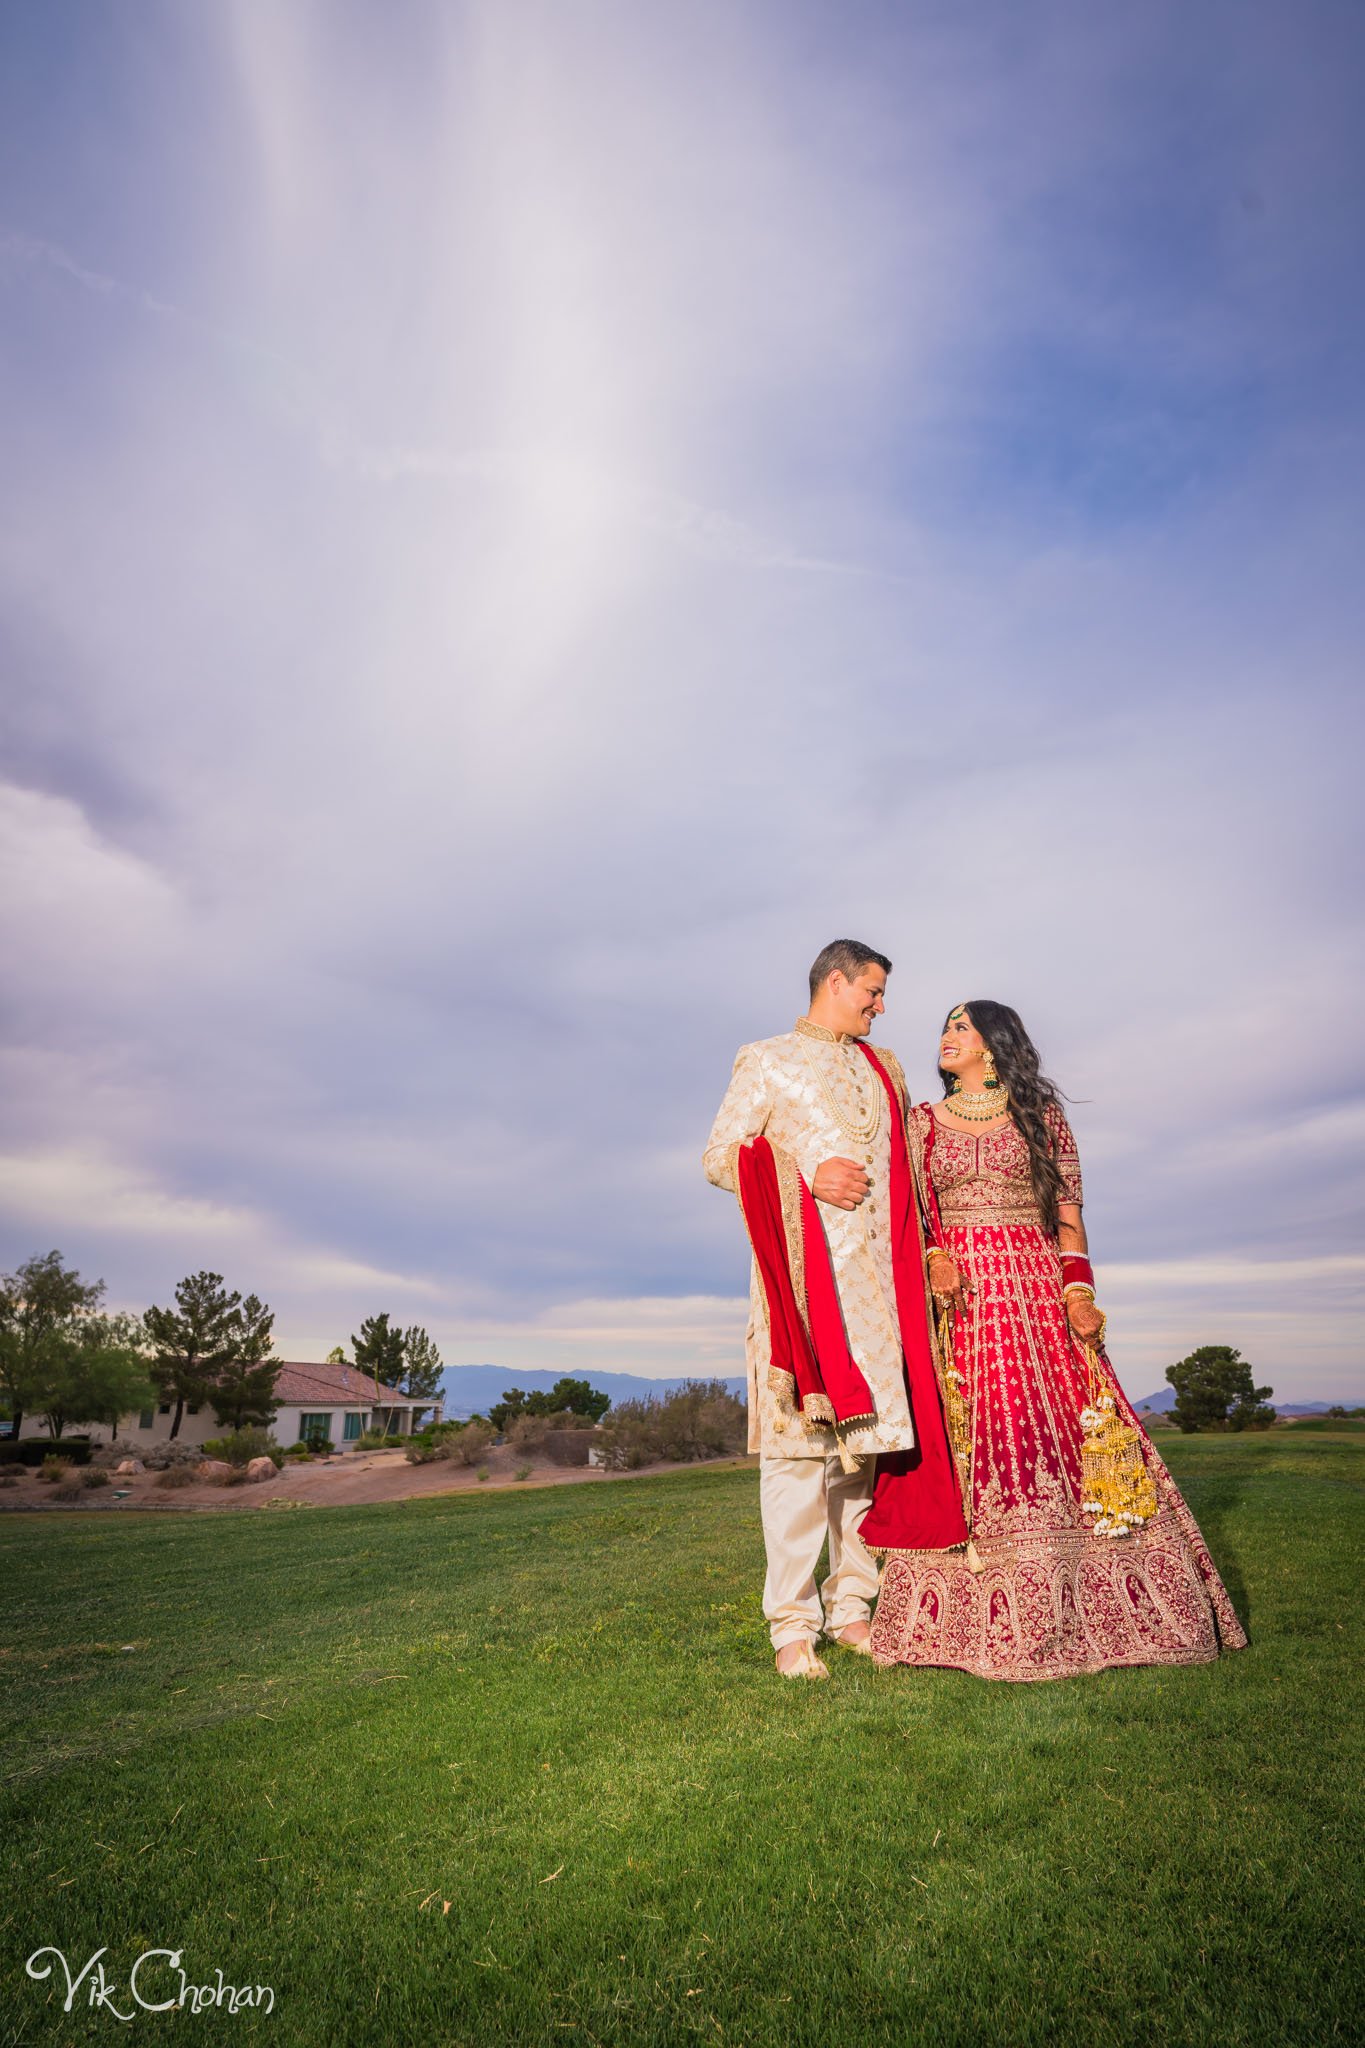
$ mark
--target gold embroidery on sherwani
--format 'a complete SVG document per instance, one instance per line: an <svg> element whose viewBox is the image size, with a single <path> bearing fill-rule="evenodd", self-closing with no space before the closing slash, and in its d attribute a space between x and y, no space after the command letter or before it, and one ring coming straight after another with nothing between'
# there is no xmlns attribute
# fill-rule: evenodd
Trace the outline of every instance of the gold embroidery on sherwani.
<svg viewBox="0 0 1365 2048"><path fill-rule="evenodd" d="M804 1024L801 1030L743 1047L705 1152L705 1171L714 1184L733 1190L734 1162L730 1147L760 1132L789 1155L809 1188L819 1167L830 1157L848 1156L848 1143L808 1068L805 1052L817 1061L838 1102L856 1118L855 1078L881 1086L853 1041ZM857 1212L817 1203L850 1350L872 1393L878 1419L850 1439L858 1455L914 1448L915 1436L906 1398L892 1265L888 1207L891 1119L887 1115L873 1143L860 1148L860 1159L873 1183L873 1199ZM771 1348L760 1281L751 1269L751 1316L746 1348L750 1382L750 1447L772 1457L833 1454L837 1440L828 1425L814 1429L768 1383Z"/></svg>
<svg viewBox="0 0 1365 2048"><path fill-rule="evenodd" d="M804 1235L801 1212L801 1177L792 1155L781 1148L772 1147L783 1227L797 1310L807 1338L811 1336L806 1304Z"/></svg>
<svg viewBox="0 0 1365 2048"><path fill-rule="evenodd" d="M794 1028L797 1035L836 1044L852 1043L852 1034L835 1032L814 1022L806 1016L797 1019Z"/></svg>
<svg viewBox="0 0 1365 2048"><path fill-rule="evenodd" d="M897 1056L888 1049L877 1047L872 1049L885 1070L892 1084L899 1102L902 1116L906 1117L909 1107L908 1086L902 1065Z"/></svg>

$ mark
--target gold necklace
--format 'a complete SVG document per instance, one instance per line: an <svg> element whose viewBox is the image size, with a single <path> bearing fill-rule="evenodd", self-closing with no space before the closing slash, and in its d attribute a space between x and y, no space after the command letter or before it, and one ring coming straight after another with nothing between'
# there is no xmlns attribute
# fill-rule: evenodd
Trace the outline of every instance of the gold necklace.
<svg viewBox="0 0 1365 2048"><path fill-rule="evenodd" d="M989 1091L966 1091L958 1089L947 1100L947 1105L954 1116L959 1116L965 1121L977 1123L992 1121L1009 1111L1009 1095L1002 1087Z"/></svg>
<svg viewBox="0 0 1365 2048"><path fill-rule="evenodd" d="M863 1121L855 1123L841 1108L804 1042L801 1046L802 1054L822 1093L833 1118L844 1133L858 1145L870 1144L880 1128L883 1092L868 1068L869 1078L873 1079L871 1111L864 1110ZM859 1092L855 1081L855 1095Z"/></svg>

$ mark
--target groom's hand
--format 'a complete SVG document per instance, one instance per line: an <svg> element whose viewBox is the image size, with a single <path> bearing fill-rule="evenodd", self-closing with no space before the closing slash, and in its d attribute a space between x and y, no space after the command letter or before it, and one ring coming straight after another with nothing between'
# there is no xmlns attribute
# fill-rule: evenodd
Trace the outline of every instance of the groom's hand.
<svg viewBox="0 0 1365 2048"><path fill-rule="evenodd" d="M817 1170L811 1184L811 1192L817 1200L848 1210L854 1210L867 1196L871 1183L864 1169L855 1162L845 1158L835 1157L824 1162Z"/></svg>

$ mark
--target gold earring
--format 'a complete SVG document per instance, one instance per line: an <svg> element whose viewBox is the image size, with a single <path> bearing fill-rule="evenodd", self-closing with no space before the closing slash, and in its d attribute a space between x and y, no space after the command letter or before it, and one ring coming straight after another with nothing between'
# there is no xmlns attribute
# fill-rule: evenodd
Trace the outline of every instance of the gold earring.
<svg viewBox="0 0 1365 2048"><path fill-rule="evenodd" d="M983 1051L984 1085L985 1089L998 1089L1001 1084L995 1066L994 1054L987 1046Z"/></svg>

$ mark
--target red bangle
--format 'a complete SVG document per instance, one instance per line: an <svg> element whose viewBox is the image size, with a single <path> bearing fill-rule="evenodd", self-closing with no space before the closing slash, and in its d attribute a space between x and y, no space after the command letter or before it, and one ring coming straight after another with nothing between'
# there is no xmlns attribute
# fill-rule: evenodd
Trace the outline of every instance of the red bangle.
<svg viewBox="0 0 1365 2048"><path fill-rule="evenodd" d="M1061 1258L1063 1284L1085 1284L1093 1287L1094 1277L1090 1261L1084 1254L1062 1253Z"/></svg>

